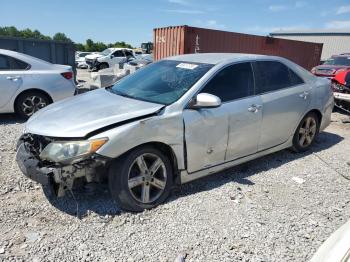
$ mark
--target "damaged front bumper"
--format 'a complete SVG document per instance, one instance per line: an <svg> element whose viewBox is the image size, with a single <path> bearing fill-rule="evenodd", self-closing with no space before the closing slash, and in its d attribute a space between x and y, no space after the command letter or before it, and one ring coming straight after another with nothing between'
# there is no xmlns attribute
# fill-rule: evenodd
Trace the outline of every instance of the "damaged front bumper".
<svg viewBox="0 0 350 262"><path fill-rule="evenodd" d="M39 157L40 150L46 145L42 143L43 138L39 139L37 137L26 134L21 137L17 146L16 160L20 169L25 176L45 186L50 186L55 188L55 194L58 196L64 196L67 190L72 190L76 179L81 178L87 183L96 182L101 182L103 178L102 176L106 173L107 167L110 160L109 158L94 154L87 158L79 162L73 164L67 165L42 161Z"/></svg>

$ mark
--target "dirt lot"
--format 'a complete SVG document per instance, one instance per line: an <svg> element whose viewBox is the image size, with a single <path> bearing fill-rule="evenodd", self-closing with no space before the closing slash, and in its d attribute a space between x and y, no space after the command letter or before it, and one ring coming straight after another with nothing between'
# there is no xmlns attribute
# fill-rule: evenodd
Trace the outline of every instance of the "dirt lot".
<svg viewBox="0 0 350 262"><path fill-rule="evenodd" d="M78 206L72 197L65 197L57 208L50 204L43 194L39 185L26 179L20 172L15 162L15 145L24 125L12 115L0 115L0 261L172 261L183 256L186 261L305 261L309 259L324 240L350 217L350 182L337 172L350 176L350 166L346 164L350 159L350 124L340 123L344 115L334 114L331 126L319 136L312 152L301 154L295 154L285 150L201 180L179 187L165 204L155 209L138 214L121 212L110 199L108 191L104 189L94 194L83 193L75 195ZM77 208L80 218L75 217ZM318 156L328 163L321 162Z"/></svg>

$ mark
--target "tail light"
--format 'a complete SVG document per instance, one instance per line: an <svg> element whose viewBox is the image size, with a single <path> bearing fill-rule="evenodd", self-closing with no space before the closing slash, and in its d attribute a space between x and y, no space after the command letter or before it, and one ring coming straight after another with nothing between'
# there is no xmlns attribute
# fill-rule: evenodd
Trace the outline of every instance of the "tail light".
<svg viewBox="0 0 350 262"><path fill-rule="evenodd" d="M72 79L73 77L73 72L63 72L65 73L61 73L62 76L68 80Z"/></svg>

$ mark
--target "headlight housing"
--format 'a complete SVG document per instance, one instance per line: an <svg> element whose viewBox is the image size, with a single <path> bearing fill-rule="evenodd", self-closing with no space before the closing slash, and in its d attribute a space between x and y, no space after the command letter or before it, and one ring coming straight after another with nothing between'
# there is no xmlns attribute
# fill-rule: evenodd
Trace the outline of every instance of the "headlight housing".
<svg viewBox="0 0 350 262"><path fill-rule="evenodd" d="M102 138L100 139L89 140L77 141L68 141L60 142L58 141L49 143L40 154L40 159L59 163L63 163L65 164L77 162L82 160L88 157L95 152L105 144L108 140L108 138Z"/></svg>

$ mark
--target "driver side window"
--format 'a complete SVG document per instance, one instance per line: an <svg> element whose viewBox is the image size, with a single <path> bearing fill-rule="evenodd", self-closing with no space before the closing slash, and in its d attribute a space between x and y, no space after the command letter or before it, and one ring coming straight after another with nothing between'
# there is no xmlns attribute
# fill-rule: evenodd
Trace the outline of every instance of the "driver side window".
<svg viewBox="0 0 350 262"><path fill-rule="evenodd" d="M254 81L252 69L251 65L248 61L248 63L241 63L232 65L227 67L223 69L214 76L210 81L201 91L201 93L208 93L219 97L222 102L227 102L238 99L246 97L253 95L254 91Z"/></svg>
<svg viewBox="0 0 350 262"><path fill-rule="evenodd" d="M0 70L10 70L10 59L6 56L0 55Z"/></svg>
<svg viewBox="0 0 350 262"><path fill-rule="evenodd" d="M116 51L113 53L114 58L115 57L124 57L124 53L120 50Z"/></svg>

